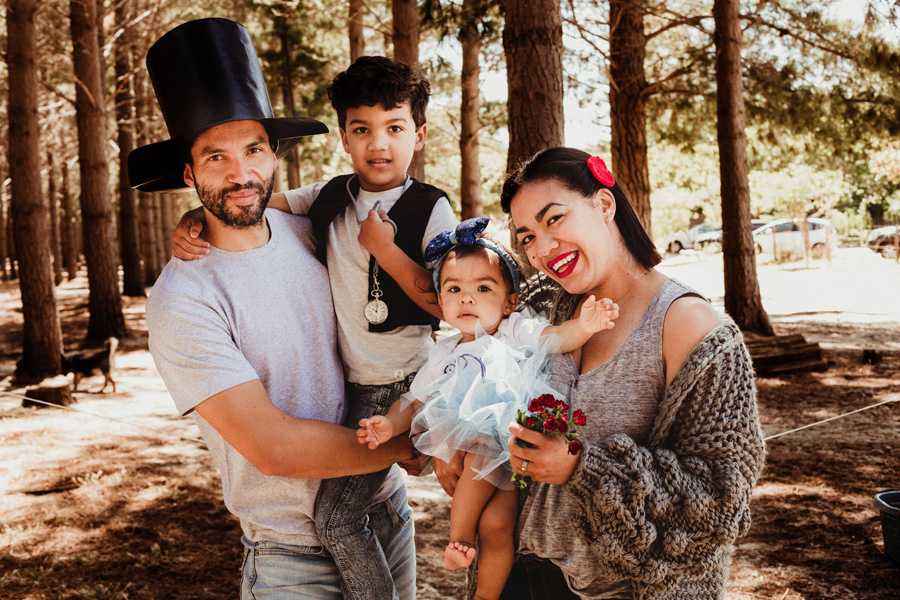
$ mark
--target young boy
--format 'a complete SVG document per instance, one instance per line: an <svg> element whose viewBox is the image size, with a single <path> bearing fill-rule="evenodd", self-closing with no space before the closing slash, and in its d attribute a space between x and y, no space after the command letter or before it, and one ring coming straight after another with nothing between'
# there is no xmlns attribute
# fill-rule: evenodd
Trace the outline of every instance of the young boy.
<svg viewBox="0 0 900 600"><path fill-rule="evenodd" d="M327 265L338 326L338 340L345 374L349 405L345 425L356 428L360 420L386 411L406 391L433 344L431 334L441 314L423 255L427 243L441 232L454 229L458 222L443 191L410 178L405 174L415 152L423 147L426 134L425 113L431 86L417 69L384 57L362 57L333 79L327 92L337 114L344 151L349 153L357 172L272 196L268 206L310 217L317 240L317 257ZM352 599L398 598L380 546L365 521L380 515L366 515L369 506L382 499L385 478L401 476L395 467L378 473L322 481L315 510L317 530L341 571L344 596ZM198 237L202 224L189 212L175 230L175 256L186 260L205 254L207 244Z"/></svg>

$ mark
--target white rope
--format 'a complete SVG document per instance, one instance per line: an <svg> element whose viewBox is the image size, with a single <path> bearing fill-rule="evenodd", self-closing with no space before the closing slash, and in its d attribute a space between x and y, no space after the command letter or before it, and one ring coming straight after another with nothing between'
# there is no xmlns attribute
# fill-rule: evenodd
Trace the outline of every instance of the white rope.
<svg viewBox="0 0 900 600"><path fill-rule="evenodd" d="M764 442L786 435L838 419L876 407L891 403L900 401L900 398L893 399L884 401L835 416L799 427L791 430L780 433L764 438Z"/></svg>
<svg viewBox="0 0 900 600"><path fill-rule="evenodd" d="M0 394L52 407L64 409L83 414L142 428L148 430L165 435L206 445L203 440L184 436L142 425L116 418L97 414L74 408L50 403L40 400L6 392L0 391ZM900 398L884 401L825 419L783 432L763 438L765 442L809 428L842 418L880 406L900 401Z"/></svg>
<svg viewBox="0 0 900 600"><path fill-rule="evenodd" d="M98 414L66 406L51 403L37 399L8 392L0 391L0 394L48 406L67 410L107 420L121 423L141 428L165 435L206 445L203 440L184 436L142 425L130 422L125 420Z"/></svg>

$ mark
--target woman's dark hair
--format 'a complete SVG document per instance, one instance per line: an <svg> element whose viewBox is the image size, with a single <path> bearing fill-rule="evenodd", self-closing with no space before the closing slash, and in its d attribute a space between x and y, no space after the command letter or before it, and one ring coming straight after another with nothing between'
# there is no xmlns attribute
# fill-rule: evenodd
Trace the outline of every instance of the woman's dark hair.
<svg viewBox="0 0 900 600"><path fill-rule="evenodd" d="M338 116L339 127L346 131L346 115L349 108L380 105L387 112L408 103L417 129L426 123L425 113L430 95L430 85L427 79L417 68L383 56L364 56L357 59L349 68L335 76L327 88L327 94Z"/></svg>
<svg viewBox="0 0 900 600"><path fill-rule="evenodd" d="M523 163L505 180L501 193L501 208L506 214L510 213L510 206L513 198L525 184L547 180L556 180L568 189L589 199L602 189L609 189L616 201L615 221L624 240L627 249L643 267L648 268L655 266L663 259L640 222L625 194L617 183L610 187L604 185L593 175L586 162L592 156L581 150L563 147L556 147L539 152Z"/></svg>

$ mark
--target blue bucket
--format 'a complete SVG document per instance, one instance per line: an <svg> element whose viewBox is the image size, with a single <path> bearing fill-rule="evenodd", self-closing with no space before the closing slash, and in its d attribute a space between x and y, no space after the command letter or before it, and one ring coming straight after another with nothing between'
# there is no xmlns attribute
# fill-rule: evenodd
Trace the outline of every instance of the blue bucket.
<svg viewBox="0 0 900 600"><path fill-rule="evenodd" d="M888 557L898 564L900 564L900 491L890 491L881 493L876 495L874 503L880 510L885 552Z"/></svg>

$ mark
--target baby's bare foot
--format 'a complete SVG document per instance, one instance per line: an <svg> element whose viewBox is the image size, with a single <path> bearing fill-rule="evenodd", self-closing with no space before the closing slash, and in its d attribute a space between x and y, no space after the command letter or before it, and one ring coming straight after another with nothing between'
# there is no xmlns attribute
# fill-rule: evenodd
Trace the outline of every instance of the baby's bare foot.
<svg viewBox="0 0 900 600"><path fill-rule="evenodd" d="M465 543L459 542L450 542L445 550L445 567L452 570L468 567L472 562L476 554L475 548Z"/></svg>

